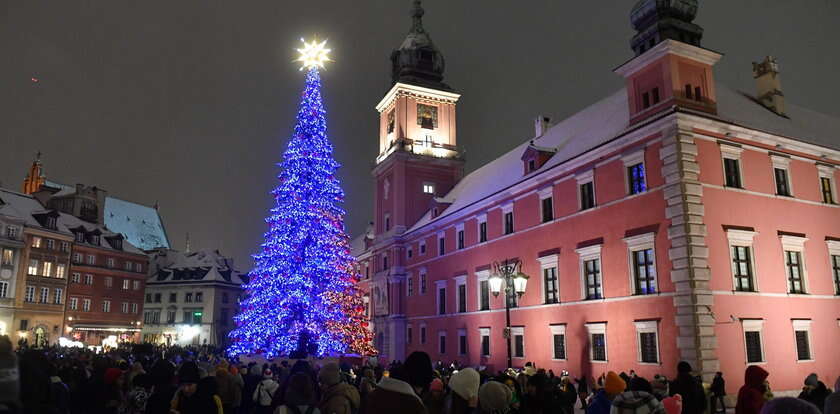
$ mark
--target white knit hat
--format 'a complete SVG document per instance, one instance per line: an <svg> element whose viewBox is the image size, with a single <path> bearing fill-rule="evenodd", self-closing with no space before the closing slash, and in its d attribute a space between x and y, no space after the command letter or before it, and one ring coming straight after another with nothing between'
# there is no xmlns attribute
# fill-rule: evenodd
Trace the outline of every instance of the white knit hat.
<svg viewBox="0 0 840 414"><path fill-rule="evenodd" d="M480 377L477 371L472 368L465 368L452 375L449 382L449 387L463 399L468 400L478 395L478 393L480 382Z"/></svg>

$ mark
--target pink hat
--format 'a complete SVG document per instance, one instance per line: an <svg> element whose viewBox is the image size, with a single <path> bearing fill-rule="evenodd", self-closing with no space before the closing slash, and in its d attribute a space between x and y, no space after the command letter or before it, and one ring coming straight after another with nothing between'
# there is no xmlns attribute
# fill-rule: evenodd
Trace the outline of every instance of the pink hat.
<svg viewBox="0 0 840 414"><path fill-rule="evenodd" d="M430 391L438 391L442 392L444 390L444 386L442 381L438 378L434 378L436 379L433 379L430 385Z"/></svg>

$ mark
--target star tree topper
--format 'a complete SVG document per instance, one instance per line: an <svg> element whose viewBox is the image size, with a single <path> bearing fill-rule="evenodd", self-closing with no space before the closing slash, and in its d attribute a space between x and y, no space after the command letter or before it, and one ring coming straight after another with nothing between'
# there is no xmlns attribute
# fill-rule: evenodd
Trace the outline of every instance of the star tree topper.
<svg viewBox="0 0 840 414"><path fill-rule="evenodd" d="M301 62L302 66L299 70L318 68L325 68L324 63L332 61L329 56L331 49L326 48L326 40L319 42L316 39L308 43L302 38L300 39L304 46L304 47L297 49L299 56L296 62Z"/></svg>

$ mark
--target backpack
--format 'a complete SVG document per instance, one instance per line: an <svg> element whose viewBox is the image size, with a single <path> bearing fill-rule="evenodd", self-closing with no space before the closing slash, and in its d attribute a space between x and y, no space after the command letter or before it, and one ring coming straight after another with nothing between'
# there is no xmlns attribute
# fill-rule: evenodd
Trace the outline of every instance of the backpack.
<svg viewBox="0 0 840 414"><path fill-rule="evenodd" d="M293 414L302 414L298 406L294 405L286 405L288 411L292 413ZM316 408L315 405L309 405L307 409L305 414L312 414Z"/></svg>
<svg viewBox="0 0 840 414"><path fill-rule="evenodd" d="M261 406L266 407L272 405L273 396L265 389L264 385L264 381L261 381L257 387L252 397L252 401L256 402Z"/></svg>

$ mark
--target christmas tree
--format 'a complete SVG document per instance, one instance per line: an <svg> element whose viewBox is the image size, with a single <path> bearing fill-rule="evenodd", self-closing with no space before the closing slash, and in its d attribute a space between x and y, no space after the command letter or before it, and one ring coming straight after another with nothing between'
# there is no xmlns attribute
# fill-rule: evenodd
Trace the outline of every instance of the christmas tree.
<svg viewBox="0 0 840 414"><path fill-rule="evenodd" d="M326 112L322 102L319 69L328 58L324 43L314 42L300 50L307 74L296 125L281 164L280 184L272 193L276 202L266 221L269 227L261 251L254 255L255 265L249 276L239 314L234 319L237 326L231 333L232 343L228 350L230 355L261 354L267 358L286 356L300 358L310 355L321 356L352 353L367 355L374 353L360 292L355 288L358 278L343 220L345 212L340 206L345 196L336 175L339 165L333 157L326 130Z"/></svg>

